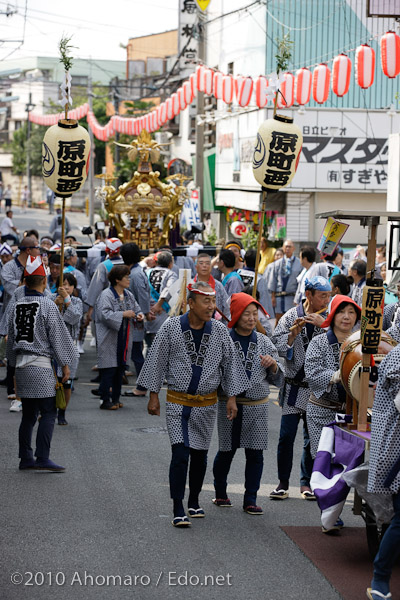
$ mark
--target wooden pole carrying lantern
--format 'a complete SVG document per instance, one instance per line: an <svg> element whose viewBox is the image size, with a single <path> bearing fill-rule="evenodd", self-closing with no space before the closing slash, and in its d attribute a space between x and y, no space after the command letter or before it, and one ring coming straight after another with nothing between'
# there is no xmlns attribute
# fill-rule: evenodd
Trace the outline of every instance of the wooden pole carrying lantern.
<svg viewBox="0 0 400 600"><path fill-rule="evenodd" d="M62 199L62 220L60 274L60 287L63 283L65 231L65 199L70 197L82 187L87 177L89 165L90 147L90 140L88 131L79 125L78 121L74 119L68 119L68 108L73 102L70 94L71 78L69 71L72 65L72 60L69 54L71 48L69 38L63 38L59 45L61 60L65 67L65 80L61 87L63 97L61 101L65 108L64 117L46 131L42 144L42 172L45 183L56 195Z"/></svg>
<svg viewBox="0 0 400 600"><path fill-rule="evenodd" d="M286 116L275 114L273 118L262 123L258 131L253 157L253 173L255 178L262 187L262 211L259 230L255 271L255 277L253 287L253 297L256 297L258 270L260 258L261 241L263 232L263 227L267 205L267 191L277 191L290 183L296 172L302 146L303 138L300 129L293 123L293 119Z"/></svg>

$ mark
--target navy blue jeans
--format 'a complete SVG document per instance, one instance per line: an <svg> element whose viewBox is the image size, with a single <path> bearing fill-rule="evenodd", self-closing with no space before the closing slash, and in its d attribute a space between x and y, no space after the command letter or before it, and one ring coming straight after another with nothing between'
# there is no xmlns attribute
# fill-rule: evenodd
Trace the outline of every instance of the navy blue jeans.
<svg viewBox="0 0 400 600"><path fill-rule="evenodd" d="M121 367L116 367L100 369L100 384L99 388L100 392L100 396L103 402L107 402L118 403L121 394L122 380L125 370L125 366L119 366ZM112 391L110 395L110 387Z"/></svg>
<svg viewBox="0 0 400 600"><path fill-rule="evenodd" d="M389 583L393 568L396 564L400 556L400 491L393 498L393 504L395 512L394 516L388 528L384 534L377 554L374 560L374 568L372 588L385 594L389 593Z"/></svg>
<svg viewBox="0 0 400 600"><path fill-rule="evenodd" d="M33 451L31 446L33 429L39 413L41 416L38 427L36 439L36 449L35 456L39 458L49 458L51 441L54 428L55 419L57 414L55 400L55 396L46 398L22 398L22 418L19 430L19 456L21 460L33 459Z"/></svg>
<svg viewBox="0 0 400 600"><path fill-rule="evenodd" d="M132 343L131 359L134 364L136 372L138 378L144 363L143 350L143 342L135 341ZM137 384L136 388L140 391L145 391L147 389Z"/></svg>
<svg viewBox="0 0 400 600"><path fill-rule="evenodd" d="M169 472L170 492L172 500L183 500L185 492L187 473L189 465L189 457L190 457L189 480L189 507L191 498L197 502L203 483L207 465L207 450L197 450L184 446L184 444L172 444L172 455Z"/></svg>
<svg viewBox="0 0 400 600"><path fill-rule="evenodd" d="M306 415L301 413L282 415L281 420L280 434L277 453L278 471L278 476L280 481L287 484L287 490L289 486L289 481L293 463L293 451L294 443L300 419L303 419L303 436L304 440L302 457L301 462L301 471L300 486L309 486L313 465L313 461L310 450L310 443L306 420Z"/></svg>
<svg viewBox="0 0 400 600"><path fill-rule="evenodd" d="M245 448L246 463L245 470L245 491L243 505L244 507L256 504L257 493L259 489L263 470L263 450L258 450ZM213 467L214 481L214 485L216 492L216 497L222 499L227 498L227 478L236 449L223 452L219 451L215 457Z"/></svg>

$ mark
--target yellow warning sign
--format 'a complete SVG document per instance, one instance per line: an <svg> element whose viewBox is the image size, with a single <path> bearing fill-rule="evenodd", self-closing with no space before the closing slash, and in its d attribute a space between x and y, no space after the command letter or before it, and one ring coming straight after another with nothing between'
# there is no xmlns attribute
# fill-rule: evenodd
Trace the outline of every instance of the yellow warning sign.
<svg viewBox="0 0 400 600"><path fill-rule="evenodd" d="M211 0L196 0L197 3L200 9L204 11L206 10Z"/></svg>

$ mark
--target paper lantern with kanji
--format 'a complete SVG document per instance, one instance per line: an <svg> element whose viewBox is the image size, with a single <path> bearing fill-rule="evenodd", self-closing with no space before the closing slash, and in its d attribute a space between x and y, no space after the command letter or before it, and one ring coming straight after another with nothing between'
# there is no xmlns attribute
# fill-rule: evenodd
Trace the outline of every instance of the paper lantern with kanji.
<svg viewBox="0 0 400 600"><path fill-rule="evenodd" d="M294 101L295 83L295 76L291 73L284 73L284 81L281 83L280 88L281 93L278 94L278 99L277 104L278 108L287 108L293 105Z"/></svg>
<svg viewBox="0 0 400 600"><path fill-rule="evenodd" d="M265 76L259 76L255 82L255 93L256 103L259 108L263 108L267 105L268 101L268 97L267 96L269 87L268 80Z"/></svg>
<svg viewBox="0 0 400 600"><path fill-rule="evenodd" d="M389 31L383 35L380 42L381 52L381 59L382 69L385 75L390 78L395 78L400 72L400 37L393 31Z"/></svg>
<svg viewBox="0 0 400 600"><path fill-rule="evenodd" d="M332 90L337 96L342 97L348 93L350 83L351 75L351 68L352 64L350 59L347 55L342 53L336 57L333 61L332 76Z"/></svg>
<svg viewBox="0 0 400 600"><path fill-rule="evenodd" d="M362 88L365 89L369 88L374 82L375 64L375 51L367 44L363 44L356 49L355 67L357 84Z"/></svg>
<svg viewBox="0 0 400 600"><path fill-rule="evenodd" d="M76 120L68 119L63 119L46 131L42 145L42 172L45 183L58 197L68 198L80 189L86 180L89 166L90 144L89 134Z"/></svg>
<svg viewBox="0 0 400 600"><path fill-rule="evenodd" d="M277 190L289 184L294 176L298 165L303 139L301 131L293 122L292 118L280 115L275 115L273 119L269 119L262 123L258 131L253 157L253 173L255 178L262 188L270 191Z"/></svg>
<svg viewBox="0 0 400 600"><path fill-rule="evenodd" d="M295 100L298 105L302 106L308 103L310 99L311 93L312 79L312 75L311 71L307 68L300 68L296 73L296 81Z"/></svg>

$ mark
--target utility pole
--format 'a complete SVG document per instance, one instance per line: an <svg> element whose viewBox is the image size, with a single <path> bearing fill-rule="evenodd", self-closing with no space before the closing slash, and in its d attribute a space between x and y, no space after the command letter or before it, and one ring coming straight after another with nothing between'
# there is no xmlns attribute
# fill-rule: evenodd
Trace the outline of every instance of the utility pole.
<svg viewBox="0 0 400 600"><path fill-rule="evenodd" d="M94 225L94 180L95 158L95 151L94 136L91 128L89 126L89 134L91 151L90 152L89 177L89 225L92 226ZM88 98L89 108L92 112L93 106L92 77L89 75L88 84Z"/></svg>
<svg viewBox="0 0 400 600"><path fill-rule="evenodd" d="M115 79L114 90L113 101L114 105L115 115L119 115L119 96L118 89L119 79L117 76ZM116 143L114 146L114 167L119 162L120 158L120 148ZM115 141L118 142L120 136L118 132L115 132ZM119 178L116 183L119 185Z"/></svg>
<svg viewBox="0 0 400 600"><path fill-rule="evenodd" d="M28 206L31 207L32 205L32 182L31 178L30 157L30 152L29 145L31 130L31 123L29 117L31 111L36 107L32 102L32 94L33 93L29 92L29 99L26 105L27 119L27 124L26 147L26 172L28 191Z"/></svg>
<svg viewBox="0 0 400 600"><path fill-rule="evenodd" d="M195 173L195 186L199 189L200 203L200 213L201 223L203 223L204 209L203 211L204 198L203 194L204 190L204 103L204 93L199 91L197 92L196 107L196 147L195 162L196 166ZM198 56L200 63L204 63L206 60L206 27L205 23L206 19L206 13L201 10L198 10L198 16L199 20L198 25L199 33Z"/></svg>

